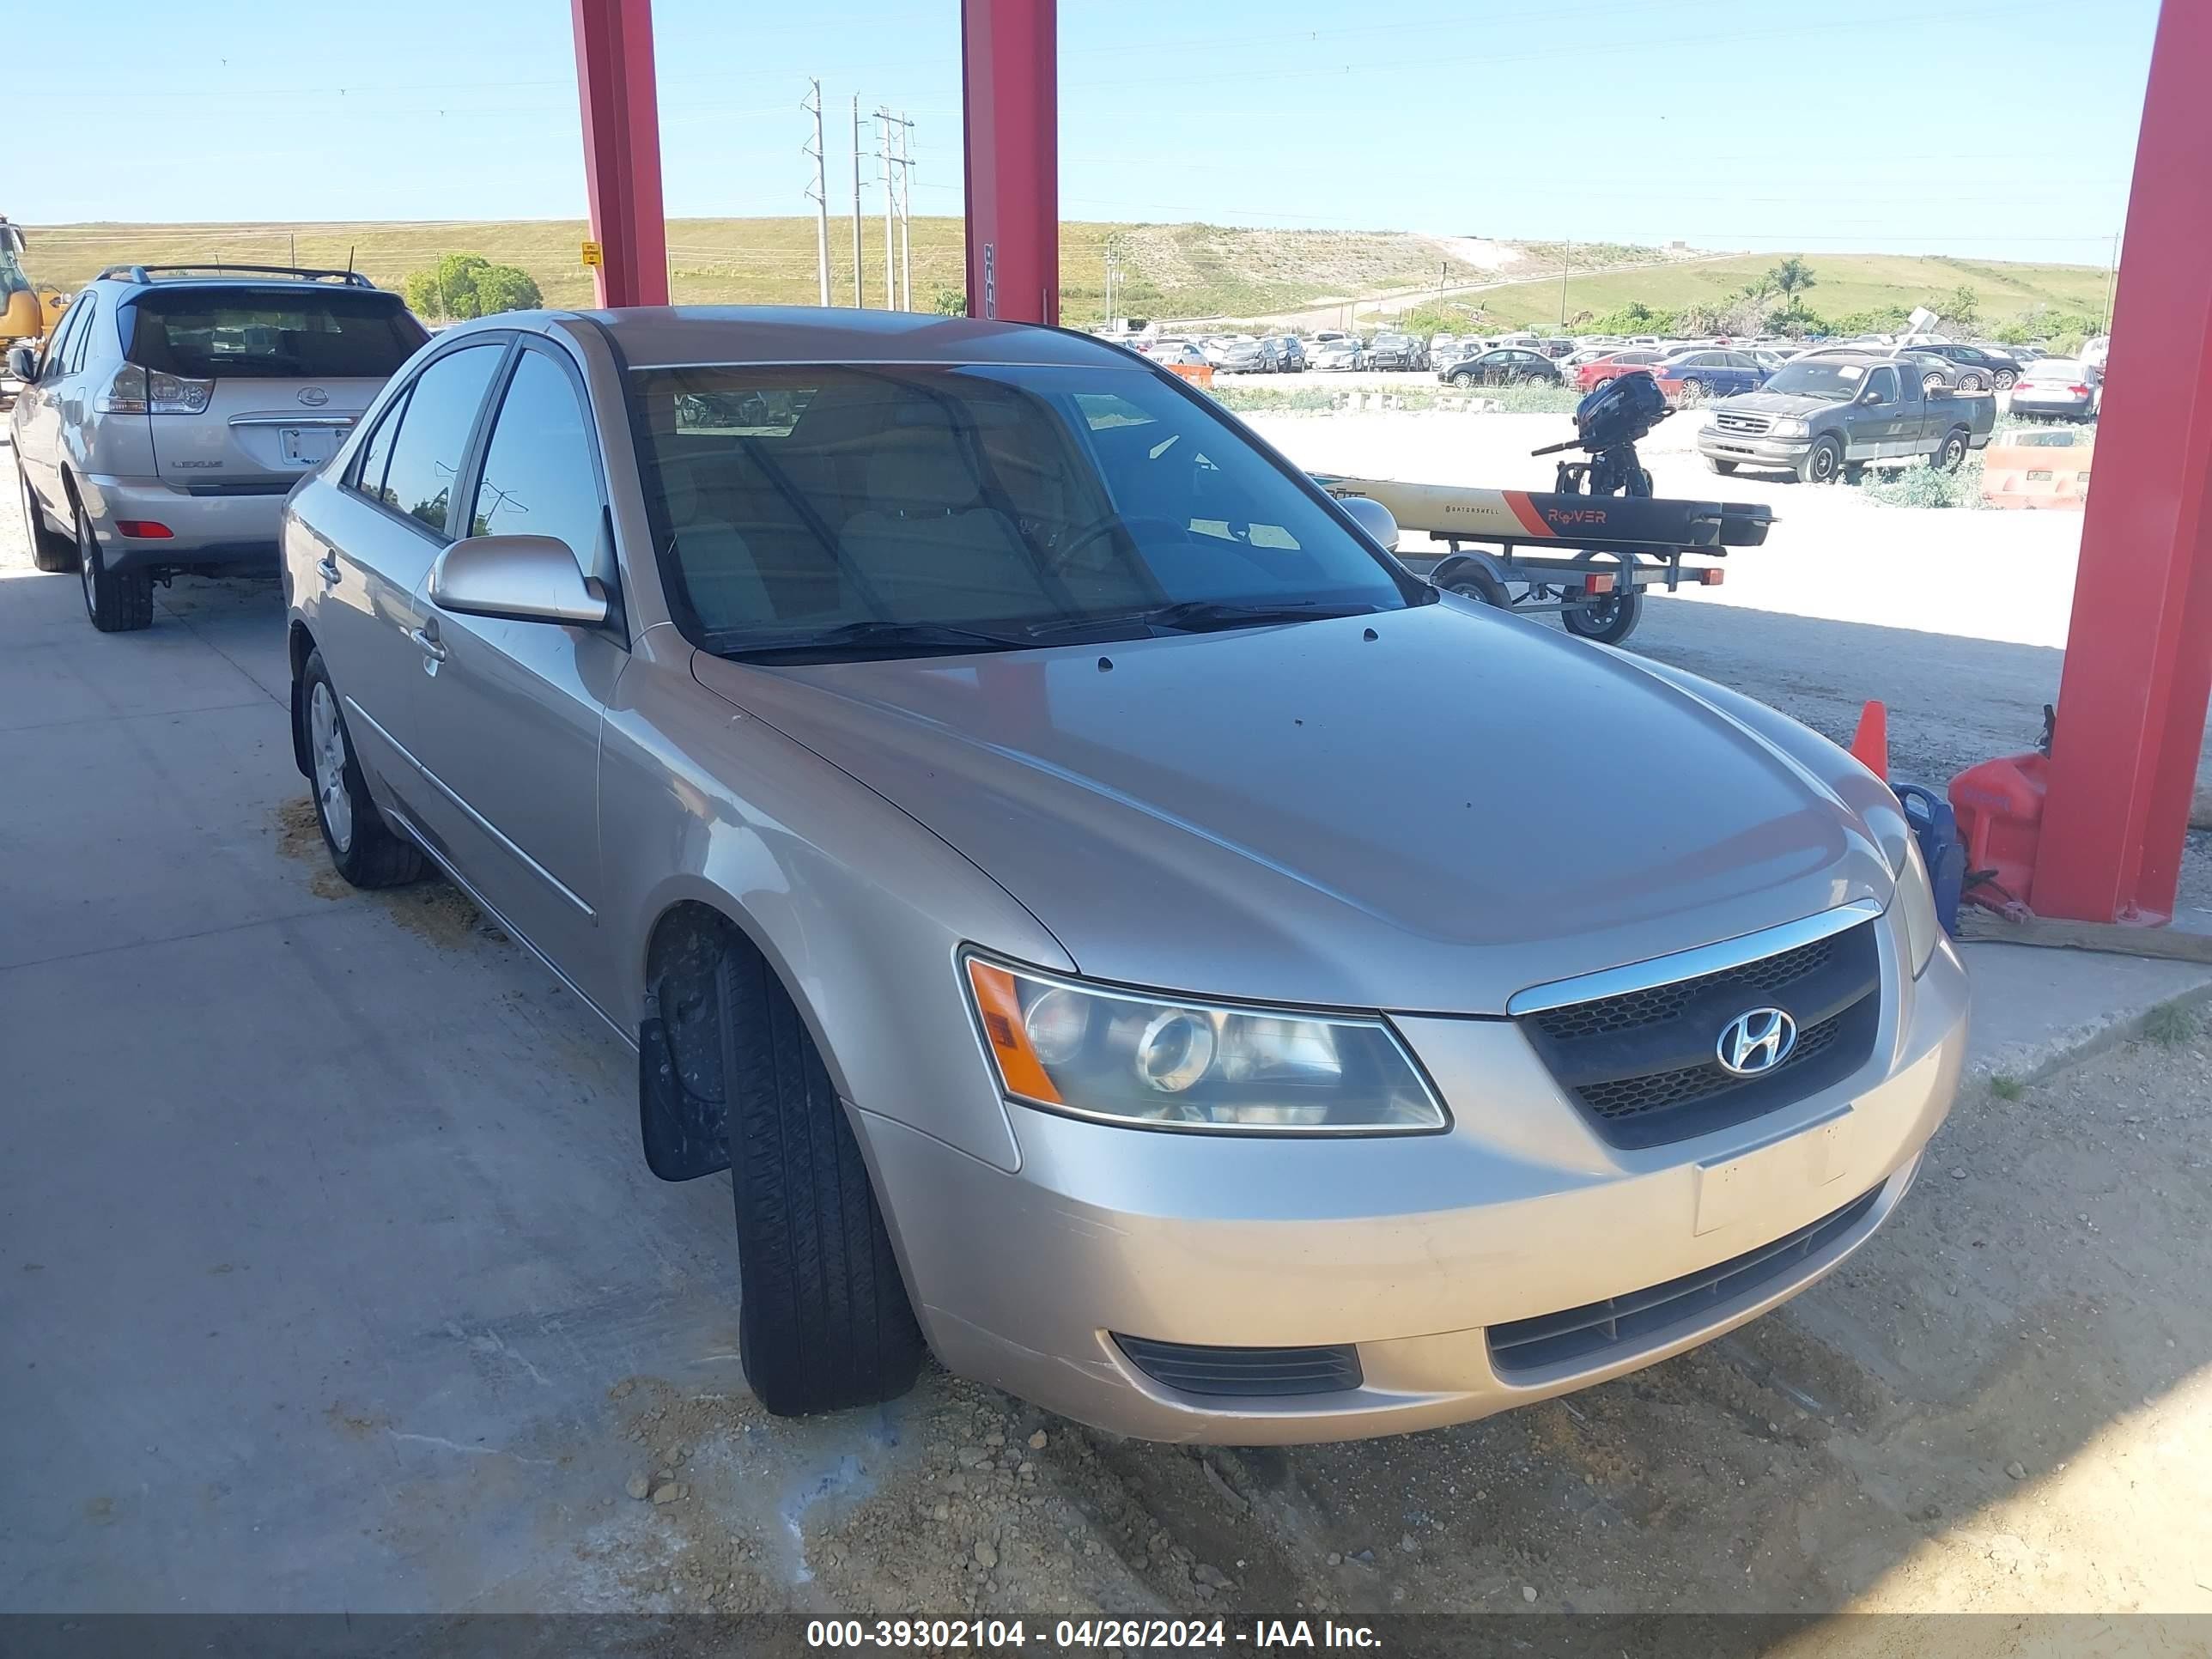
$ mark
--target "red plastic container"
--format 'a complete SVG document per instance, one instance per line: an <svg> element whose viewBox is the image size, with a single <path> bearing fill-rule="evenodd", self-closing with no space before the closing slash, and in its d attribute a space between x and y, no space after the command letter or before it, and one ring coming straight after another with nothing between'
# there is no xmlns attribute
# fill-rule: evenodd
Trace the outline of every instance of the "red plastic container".
<svg viewBox="0 0 2212 1659"><path fill-rule="evenodd" d="M2048 758L2039 751L2030 751L1988 760L1962 772L1951 780L1948 793L1967 858L1966 899L1991 908L2028 907L2047 783Z"/></svg>

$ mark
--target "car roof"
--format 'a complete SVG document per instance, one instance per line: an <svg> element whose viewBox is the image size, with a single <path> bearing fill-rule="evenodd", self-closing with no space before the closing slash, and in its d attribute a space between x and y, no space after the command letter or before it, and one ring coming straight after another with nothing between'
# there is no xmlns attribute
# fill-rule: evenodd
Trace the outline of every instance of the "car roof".
<svg viewBox="0 0 2212 1659"><path fill-rule="evenodd" d="M481 320L495 325L528 326L562 315L588 319L605 331L631 367L665 367L695 363L747 364L865 362L929 364L1127 365L1127 352L1091 336L1070 330L933 314L799 307L684 307L629 308L559 313L511 313Z"/></svg>

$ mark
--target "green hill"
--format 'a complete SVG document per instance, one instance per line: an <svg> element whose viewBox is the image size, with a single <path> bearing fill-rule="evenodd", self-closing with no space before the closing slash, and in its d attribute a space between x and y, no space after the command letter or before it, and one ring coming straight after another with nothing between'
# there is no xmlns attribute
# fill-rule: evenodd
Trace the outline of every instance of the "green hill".
<svg viewBox="0 0 2212 1659"><path fill-rule="evenodd" d="M1562 244L1475 244L1408 233L1255 229L1203 224L1152 225L1071 222L1061 227L1062 307L1066 321L1082 325L1102 317L1104 257L1109 244L1121 251L1121 313L1152 316L1269 318L1326 301L1412 295L1446 283L1458 289L1526 274L1524 279L1455 296L1481 307L1488 326L1559 322ZM475 252L528 270L550 305L588 305L592 286L578 253L586 229L580 220L328 223L91 224L31 228L27 264L34 277L72 288L107 264L226 260L356 267L389 288L448 252ZM2094 313L2101 304L2105 272L2091 267L1860 254L1806 255L1819 280L1806 299L1823 315L1934 301L1964 283L1976 290L1984 318L1994 324L2040 305ZM798 217L673 220L667 225L673 296L680 303L813 303L817 295L815 221ZM1570 313L1606 312L1637 300L1660 312L1727 296L1783 258L1778 254L1681 257L1632 246L1576 245L1566 287ZM913 221L913 289L918 308L963 284L960 220L942 216ZM852 303L852 218L830 222L833 302ZM862 220L863 282L871 303L883 302L884 230L880 215ZM1640 268L1585 270L1594 253L1602 265Z"/></svg>

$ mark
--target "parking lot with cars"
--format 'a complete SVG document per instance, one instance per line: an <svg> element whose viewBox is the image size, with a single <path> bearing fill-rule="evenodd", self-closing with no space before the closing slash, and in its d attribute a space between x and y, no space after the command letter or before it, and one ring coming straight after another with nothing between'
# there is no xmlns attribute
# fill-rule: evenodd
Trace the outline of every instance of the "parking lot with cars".
<svg viewBox="0 0 2212 1659"><path fill-rule="evenodd" d="M758 1291L720 1178L663 1185L641 1156L637 1056L474 899L446 881L351 885L357 720L317 722L314 685L270 574L187 575L150 598L152 627L125 639L95 634L70 574L38 573L12 524L0 590L10 776L3 1036L36 1109L9 1120L9 1160L52 1175L10 1200L20 1251L0 1313L26 1339L7 1375L10 1462L40 1502L9 1510L10 1604L292 1607L1149 1607L1879 1608L2191 1607L2191 1471L2212 1472L2202 1377L2212 1329L2152 1290L2209 1235L2183 1115L2206 1087L2202 1037L2124 1046L2002 1097L1978 1077L1930 1149L1894 1223L1805 1297L1711 1346L1566 1398L1409 1439L1301 1449L1191 1452L1121 1439L934 1367L893 1402L796 1422L763 1411ZM1792 541L1735 556L1727 587L1656 607L1638 647L1841 734L1863 696L1893 699L1899 773L1927 775L2020 742L2054 681L2072 568L2067 517L1899 511L1844 491L1795 491L1784 508ZM541 354L492 330L445 343L446 362L498 344L475 398L486 432L457 465L410 454L411 385L372 491L351 471L304 519L349 580L412 591L371 546L436 550L416 530L532 507L535 530L592 467L533 471L563 442L560 375L527 404L556 416L510 463L498 411ZM1562 416L1253 417L1303 467L1538 485ZM410 705L470 689L469 657L534 627L564 639L582 612L471 621L467 583L514 576L447 567L453 604L411 616L397 703L365 654L332 650L329 684L413 752ZM755 604L729 576L733 535L767 581L804 581L745 504L663 487L661 511L714 605ZM685 384L671 399L662 448L790 435L792 388ZM589 686L592 664L538 657L529 721L443 775L528 782L560 762L558 681ZM506 817L498 806L422 795L424 834L478 889L536 878L464 846ZM1686 422L1651 447L1660 494L1711 492ZM1140 696L1129 646L1085 646L1087 684ZM1058 980L1010 988L1031 1049L1060 1067L1041 995ZM171 1376L127 1363L146 1331L207 1358ZM605 604L605 576L575 566L572 586L532 577L544 605ZM2039 974L1979 947L1990 979L2032 999ZM884 489L939 489L945 457L921 455ZM315 547L300 547L288 583L295 598L325 592ZM1437 712L1410 691L1376 719L1432 732ZM909 509L872 546L888 561L931 517ZM865 726L810 735L864 767ZM647 799L711 790L695 758ZM556 944L551 965L588 988L597 970ZM701 799L709 835L743 820ZM1541 840L1520 805L1500 830ZM2209 904L2198 854L2185 896Z"/></svg>

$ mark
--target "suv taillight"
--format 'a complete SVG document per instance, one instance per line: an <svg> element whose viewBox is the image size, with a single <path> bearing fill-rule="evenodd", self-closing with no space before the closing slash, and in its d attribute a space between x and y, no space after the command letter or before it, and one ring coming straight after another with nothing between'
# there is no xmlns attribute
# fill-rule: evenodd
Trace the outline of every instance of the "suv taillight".
<svg viewBox="0 0 2212 1659"><path fill-rule="evenodd" d="M128 362L118 368L106 390L97 396L94 405L97 412L116 414L199 414L208 408L214 384L211 380L187 379Z"/></svg>

